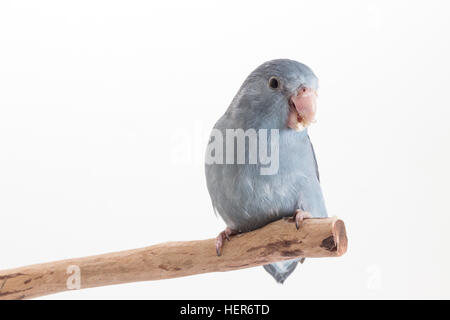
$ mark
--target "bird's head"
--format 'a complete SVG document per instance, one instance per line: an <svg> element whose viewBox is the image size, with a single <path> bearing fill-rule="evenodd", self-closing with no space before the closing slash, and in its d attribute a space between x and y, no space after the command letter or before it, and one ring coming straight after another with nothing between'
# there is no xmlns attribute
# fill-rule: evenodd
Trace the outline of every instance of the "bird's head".
<svg viewBox="0 0 450 320"><path fill-rule="evenodd" d="M318 86L318 79L309 67L296 61L285 59L279 59L266 62L260 66L249 75L241 87L232 104L240 116L244 116L248 121L256 126L263 127L280 128L278 129L289 128L296 130L302 130L308 127L311 123L315 121L317 92Z"/></svg>

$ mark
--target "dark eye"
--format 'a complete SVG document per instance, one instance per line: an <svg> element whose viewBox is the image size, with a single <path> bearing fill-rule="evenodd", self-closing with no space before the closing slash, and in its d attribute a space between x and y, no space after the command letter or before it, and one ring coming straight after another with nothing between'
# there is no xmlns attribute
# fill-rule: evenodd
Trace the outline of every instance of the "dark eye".
<svg viewBox="0 0 450 320"><path fill-rule="evenodd" d="M280 83L279 79L275 77L271 77L269 80L269 87L273 89L278 89L280 87Z"/></svg>

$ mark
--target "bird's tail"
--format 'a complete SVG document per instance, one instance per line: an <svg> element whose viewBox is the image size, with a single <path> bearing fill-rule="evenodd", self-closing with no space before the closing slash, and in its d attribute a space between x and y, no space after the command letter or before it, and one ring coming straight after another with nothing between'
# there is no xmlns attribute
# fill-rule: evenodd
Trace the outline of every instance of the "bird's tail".
<svg viewBox="0 0 450 320"><path fill-rule="evenodd" d="M303 258L301 259L288 260L286 261L278 262L266 265L263 266L266 271L279 283L283 284L284 282L288 277L296 268L299 262L303 263L305 259Z"/></svg>

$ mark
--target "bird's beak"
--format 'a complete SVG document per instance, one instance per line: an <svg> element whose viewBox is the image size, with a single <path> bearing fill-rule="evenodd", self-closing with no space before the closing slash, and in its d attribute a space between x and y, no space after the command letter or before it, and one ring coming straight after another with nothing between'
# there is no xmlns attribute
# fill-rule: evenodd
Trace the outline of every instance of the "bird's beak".
<svg viewBox="0 0 450 320"><path fill-rule="evenodd" d="M297 92L291 96L289 103L290 106L288 122L288 127L298 131L304 130L306 128L312 123L315 122L315 117L317 106L316 102L317 96L316 90L308 88L301 87Z"/></svg>

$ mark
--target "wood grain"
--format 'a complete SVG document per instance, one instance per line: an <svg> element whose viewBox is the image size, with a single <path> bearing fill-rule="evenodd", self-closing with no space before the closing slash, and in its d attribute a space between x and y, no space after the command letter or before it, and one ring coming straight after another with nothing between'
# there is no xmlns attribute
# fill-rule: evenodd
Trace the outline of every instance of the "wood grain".
<svg viewBox="0 0 450 320"><path fill-rule="evenodd" d="M21 299L37 297L77 288L87 288L140 281L159 280L212 272L221 272L253 267L298 257L316 258L321 257L339 257L347 251L347 238L344 222L335 218L305 220L298 231L291 219L283 219L272 223L258 230L234 236L225 243L220 258L216 255L214 239L180 242L167 242L143 248L46 263L0 271L0 299Z"/></svg>

